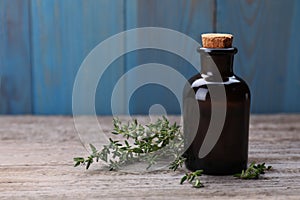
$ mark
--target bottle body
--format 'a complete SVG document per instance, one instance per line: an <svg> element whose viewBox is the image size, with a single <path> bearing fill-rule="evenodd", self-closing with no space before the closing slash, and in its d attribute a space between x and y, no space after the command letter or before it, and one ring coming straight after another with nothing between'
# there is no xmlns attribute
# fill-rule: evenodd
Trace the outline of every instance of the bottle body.
<svg viewBox="0 0 300 200"><path fill-rule="evenodd" d="M205 61L201 62L203 71L199 74L191 78L185 88L183 96L183 112L185 144L186 151L184 155L187 158L185 163L187 168L193 171L200 169L204 170L204 174L221 175L232 174L240 172L247 167L248 151L248 138L249 124L250 102L250 91L246 83L240 78L234 75L232 69L233 55L237 52L231 49L220 54L205 54L200 57ZM203 157L199 156L200 150L204 142L211 124L214 126L218 125L222 126L220 130L220 134L216 134L215 143L209 152ZM221 87L225 89L224 98L212 98L212 89ZM217 116L219 111L225 111L224 118L218 119L221 121L212 121L212 110ZM198 117L195 113L190 111L196 109L191 107L191 99L195 100L199 110ZM220 73L219 80L214 70L210 68L213 64L217 65L218 70ZM215 62L211 63L211 59Z"/></svg>

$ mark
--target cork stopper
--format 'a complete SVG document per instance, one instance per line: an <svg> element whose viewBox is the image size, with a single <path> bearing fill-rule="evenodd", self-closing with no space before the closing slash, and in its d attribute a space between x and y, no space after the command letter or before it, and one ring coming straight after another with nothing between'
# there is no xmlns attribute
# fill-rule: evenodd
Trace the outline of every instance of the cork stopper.
<svg viewBox="0 0 300 200"><path fill-rule="evenodd" d="M230 48L232 47L233 35L229 34L213 33L206 33L201 35L202 39L202 44L204 48Z"/></svg>

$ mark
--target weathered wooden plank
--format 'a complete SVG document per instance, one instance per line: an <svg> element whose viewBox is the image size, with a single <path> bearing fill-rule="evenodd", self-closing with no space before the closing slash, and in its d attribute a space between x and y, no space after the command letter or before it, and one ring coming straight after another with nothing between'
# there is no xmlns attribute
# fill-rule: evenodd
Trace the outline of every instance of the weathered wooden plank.
<svg viewBox="0 0 300 200"><path fill-rule="evenodd" d="M250 131L250 138L249 161L265 162L269 165L272 165L274 169L266 174L259 180L239 180L229 176L201 176L202 181L206 187L199 189L193 189L189 184L180 185L179 181L184 171L173 172L165 170L143 173L113 172L102 169L100 164L93 165L87 171L82 168L73 168L72 158L76 156L87 155L80 143L74 129L73 119L69 117L35 117L29 116L21 117L0 117L0 161L0 199L84 199L113 199L117 198L126 199L199 199L203 198L210 199L299 199L300 181L300 148L299 143L300 115L261 115L251 116ZM80 121L78 125L86 128L87 131L96 132L98 127L89 123L88 116L86 120ZM100 117L105 134L111 130L111 117ZM148 117L140 117L138 121L148 121ZM180 117L169 117L179 123Z"/></svg>
<svg viewBox="0 0 300 200"><path fill-rule="evenodd" d="M300 102L298 101L299 93L299 83L298 78L300 74L299 67L299 57L297 53L299 50L299 39L297 35L300 29L299 23L299 1L295 0L281 1L269 1L265 0L261 1L257 0L253 1L241 1L237 0L227 1L217 0L217 32L230 32L235 35L234 44L239 50L235 60L235 71L249 83L252 93L252 111L258 113L291 112L300 112Z"/></svg>
<svg viewBox="0 0 300 200"><path fill-rule="evenodd" d="M0 66L0 114L23 114L31 112L31 72L30 49L30 32L29 9L28 0L21 1L15 0L9 1L1 0L0 3Z"/></svg>
<svg viewBox="0 0 300 200"><path fill-rule="evenodd" d="M171 29L185 34L197 41L200 42L200 34L203 32L210 32L213 30L214 8L214 1L206 0L193 0L181 1L167 0L163 1L155 0L152 1L142 0L136 1L127 1L127 18L126 25L127 29L142 27L161 27ZM148 113L150 107L154 104L160 104L165 107L166 112L176 114L180 113L179 103L182 99L177 99L168 88L158 85L150 84L140 87L131 97L126 95L126 98L131 98L130 104L128 105L131 114L143 114ZM126 71L133 69L139 65L147 63L160 63L171 67L187 78L189 78L198 72L192 67L192 65L179 56L173 53L161 50L153 49L144 49L126 54ZM200 64L200 57L194 48L185 44L180 47L190 55L194 55L194 62ZM127 88L133 85L149 76L146 72L143 76L131 77L133 78L127 80ZM156 74L170 80L175 86L179 84L171 75L164 72L160 72L164 74ZM160 38L156 37L151 37L145 39L149 40L163 40ZM180 41L171 41L175 43ZM143 38L142 34L139 38ZM173 38L171 34L169 38Z"/></svg>
<svg viewBox="0 0 300 200"><path fill-rule="evenodd" d="M35 114L72 114L72 92L75 76L83 60L96 45L110 36L123 30L124 26L124 12L123 1L98 0L89 0L85 1L79 0L67 0L63 1L57 0L31 0L32 19L33 71L33 97L34 101L33 110ZM110 97L114 83L123 72L124 64L121 58L109 67L99 84L96 97L96 108L99 114L110 114ZM85 91L82 91L82 95L85 96ZM90 77L86 77L87 82ZM89 88L84 89L89 91Z"/></svg>

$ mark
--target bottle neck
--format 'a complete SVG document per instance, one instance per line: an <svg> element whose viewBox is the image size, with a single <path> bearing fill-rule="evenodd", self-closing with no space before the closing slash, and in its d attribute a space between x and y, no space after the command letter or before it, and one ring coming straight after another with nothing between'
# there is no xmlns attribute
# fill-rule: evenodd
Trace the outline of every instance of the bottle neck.
<svg viewBox="0 0 300 200"><path fill-rule="evenodd" d="M200 51L201 59L201 74L206 74L204 75L210 76L221 75L221 77L229 77L234 75L233 70L233 66L234 54L237 53L237 49L235 48L214 49L204 48L198 48L199 53Z"/></svg>

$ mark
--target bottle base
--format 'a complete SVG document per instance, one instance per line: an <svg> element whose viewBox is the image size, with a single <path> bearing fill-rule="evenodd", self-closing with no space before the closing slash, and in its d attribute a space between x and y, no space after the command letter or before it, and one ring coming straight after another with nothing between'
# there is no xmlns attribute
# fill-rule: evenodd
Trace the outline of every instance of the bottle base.
<svg viewBox="0 0 300 200"><path fill-rule="evenodd" d="M185 163L186 168L192 171L201 170L203 170L203 174L210 175L222 176L223 175L233 175L239 173L240 173L247 168L247 163L232 164L222 165L215 165L215 166L210 164L204 165L206 164L193 164L186 162Z"/></svg>

